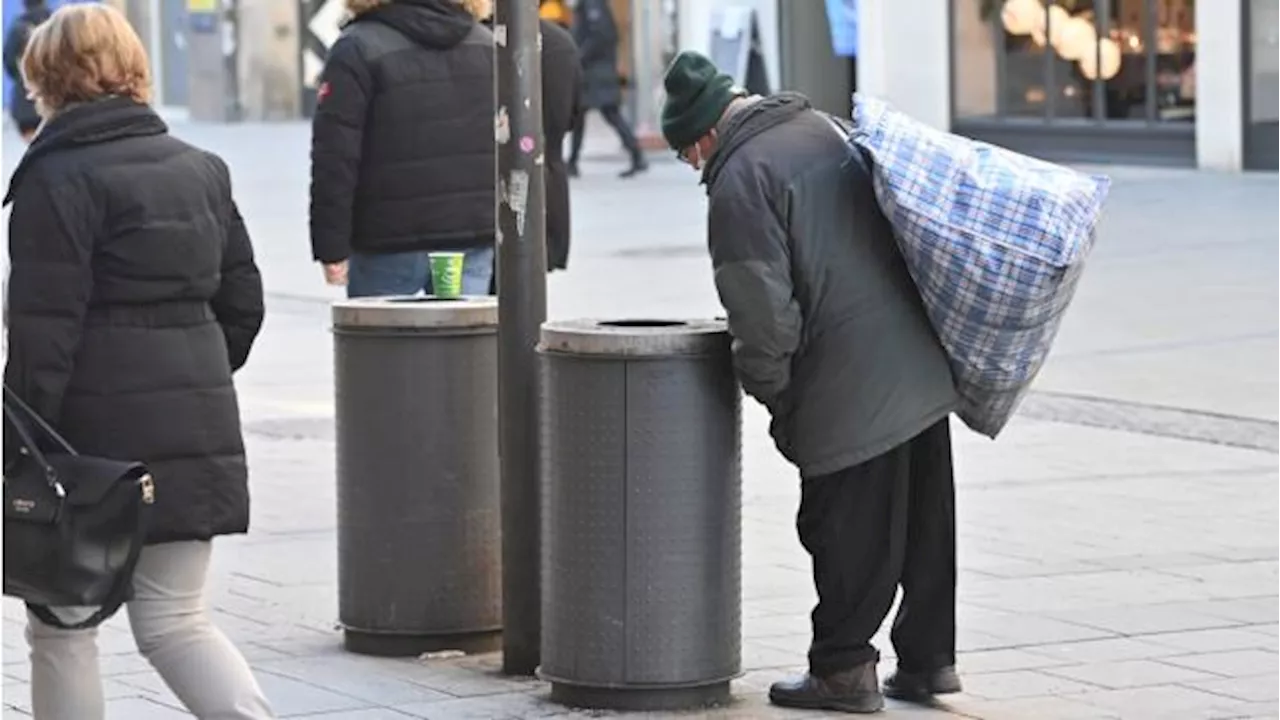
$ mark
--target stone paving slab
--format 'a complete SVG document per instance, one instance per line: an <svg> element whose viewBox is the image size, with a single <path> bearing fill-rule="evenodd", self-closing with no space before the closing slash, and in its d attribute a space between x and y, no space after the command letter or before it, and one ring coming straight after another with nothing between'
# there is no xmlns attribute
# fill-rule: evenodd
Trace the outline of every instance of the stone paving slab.
<svg viewBox="0 0 1280 720"><path fill-rule="evenodd" d="M961 530L960 659L968 690L939 709L892 708L892 716L1039 717L1237 717L1274 715L1277 644L1273 517L1276 477L1265 453L1101 430L1020 420L998 456L985 453L990 443L961 433L956 449L965 473L958 492ZM282 717L380 718L586 717L546 703L541 683L497 676L497 657L421 662L364 658L342 653L335 618L332 446L329 441L269 439L250 434L255 493L255 533L219 543L210 598L220 625L245 650ZM803 666L812 593L804 555L793 535L794 479L751 461L744 510L744 677L735 685L736 705L695 717L797 717L766 706L767 683ZM123 617L103 627L100 643L113 717L177 717L178 703L136 654ZM20 609L5 601L5 717L20 717L29 706ZM1135 468L1184 467L1183 475L1160 475L1158 471L1093 477L1042 452L1045 433L1068 448L1088 448L1092 456L1131 458ZM892 670L892 652L882 631L883 671ZM746 426L758 432L765 419L751 409ZM1230 527L1205 534L1199 526Z"/></svg>

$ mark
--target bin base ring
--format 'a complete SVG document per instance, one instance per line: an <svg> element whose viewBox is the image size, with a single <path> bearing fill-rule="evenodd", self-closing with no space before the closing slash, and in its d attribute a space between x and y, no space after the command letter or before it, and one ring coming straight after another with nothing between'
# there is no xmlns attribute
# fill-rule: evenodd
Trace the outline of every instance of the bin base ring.
<svg viewBox="0 0 1280 720"><path fill-rule="evenodd" d="M356 654L383 657L417 657L425 653L453 650L464 652L469 655L493 652L501 649L501 630L446 634L423 635L368 632L352 628L343 628L343 649Z"/></svg>
<svg viewBox="0 0 1280 720"><path fill-rule="evenodd" d="M553 681L551 685L550 700L561 705L586 709L634 712L651 712L689 710L728 704L731 696L730 682L726 680L706 685L682 687L614 687L610 688L579 685Z"/></svg>

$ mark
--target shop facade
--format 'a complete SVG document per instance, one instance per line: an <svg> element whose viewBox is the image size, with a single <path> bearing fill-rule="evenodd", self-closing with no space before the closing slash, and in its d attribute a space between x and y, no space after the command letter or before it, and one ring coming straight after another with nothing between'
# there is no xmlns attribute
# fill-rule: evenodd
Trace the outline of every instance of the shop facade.
<svg viewBox="0 0 1280 720"><path fill-rule="evenodd" d="M681 47L704 49L709 29L697 19L724 5L751 5L766 24L765 53L782 88L804 90L833 112L848 111L841 98L852 88L881 96L931 125L1051 160L1197 167L1229 170L1277 168L1277 5L1275 0L861 0L842 0L857 9L857 54L854 63L834 52L824 3L759 0L683 0L681 7L695 17L681 18Z"/></svg>
<svg viewBox="0 0 1280 720"><path fill-rule="evenodd" d="M946 68L945 75L913 85L889 68L893 81L879 84L882 94L930 109L935 122L959 133L1049 159L1078 162L1116 162L1232 170L1276 168L1277 68L1277 13L1273 0L865 0L859 4L878 16L879 28L903 31L913 23L926 25L917 34L946 42L913 43L919 50L914 63ZM881 56L889 63L905 62L906 48L881 47Z"/></svg>
<svg viewBox="0 0 1280 720"><path fill-rule="evenodd" d="M1045 158L1192 165L1196 163L1198 52L1194 0L1004 0L954 0L950 3L952 127L958 132Z"/></svg>

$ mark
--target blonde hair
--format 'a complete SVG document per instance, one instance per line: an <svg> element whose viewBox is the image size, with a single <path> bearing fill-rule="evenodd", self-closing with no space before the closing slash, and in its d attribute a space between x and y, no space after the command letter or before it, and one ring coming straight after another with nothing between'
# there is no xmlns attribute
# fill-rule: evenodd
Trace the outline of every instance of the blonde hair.
<svg viewBox="0 0 1280 720"><path fill-rule="evenodd" d="M152 91L147 53L138 36L122 13L105 4L75 4L62 7L32 32L22 60L22 71L26 87L41 106L54 113L69 105L114 95L128 97L140 103L149 103Z"/></svg>
<svg viewBox="0 0 1280 720"><path fill-rule="evenodd" d="M493 13L493 0L449 0L465 9L477 22L486 19ZM346 0L346 6L349 13L353 16L357 16L383 5L389 4L396 0Z"/></svg>

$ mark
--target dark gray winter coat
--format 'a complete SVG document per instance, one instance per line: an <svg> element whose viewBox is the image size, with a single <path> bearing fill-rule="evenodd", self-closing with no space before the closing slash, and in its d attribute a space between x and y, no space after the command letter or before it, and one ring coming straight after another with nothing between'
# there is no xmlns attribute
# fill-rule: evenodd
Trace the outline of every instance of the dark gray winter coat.
<svg viewBox="0 0 1280 720"><path fill-rule="evenodd" d="M578 60L576 45L569 31L549 20L541 20L542 45L541 58L543 85L543 124L545 143L545 178L547 265L548 270L567 270L571 230L569 178L563 151L564 138L572 129L581 111L582 72Z"/></svg>
<svg viewBox="0 0 1280 720"><path fill-rule="evenodd" d="M773 415L772 432L780 451L808 477L830 474L861 463L905 442L947 415L958 401L947 361L896 246L888 221L877 206L865 161L802 95L784 94L759 101L728 118L720 129L719 142L703 173L709 196L709 242L718 293L728 313L736 369L746 392L766 405Z"/></svg>
<svg viewBox="0 0 1280 720"><path fill-rule="evenodd" d="M619 38L617 26L608 0L580 0L575 9L573 35L578 46L583 72L583 107L597 109L621 104L621 85L617 67Z"/></svg>

